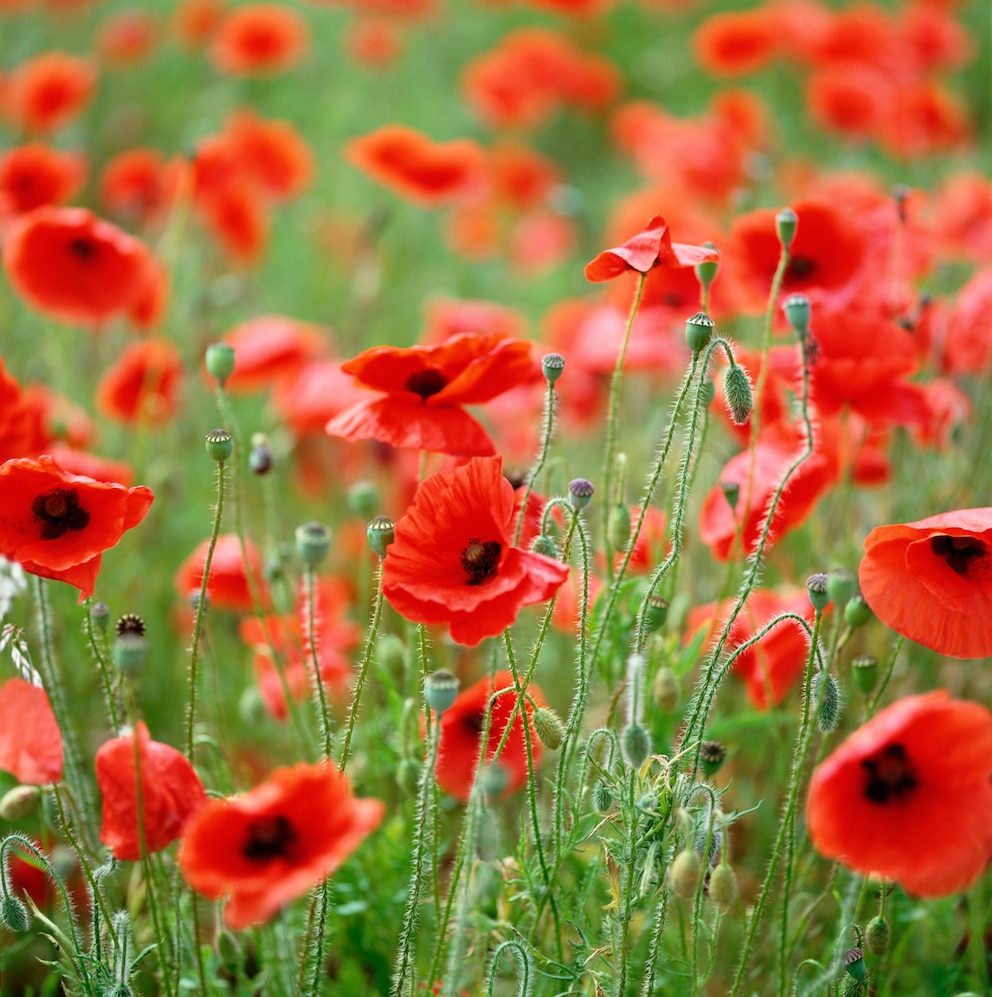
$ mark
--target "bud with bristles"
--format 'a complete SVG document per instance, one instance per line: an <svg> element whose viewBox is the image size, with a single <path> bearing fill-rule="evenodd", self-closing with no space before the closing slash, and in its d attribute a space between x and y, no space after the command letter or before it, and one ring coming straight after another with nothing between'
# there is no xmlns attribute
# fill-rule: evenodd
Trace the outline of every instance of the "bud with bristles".
<svg viewBox="0 0 992 997"><path fill-rule="evenodd" d="M881 916L875 916L866 926L864 935L866 947L874 954L881 955L887 950L891 941L891 929L887 920Z"/></svg>
<svg viewBox="0 0 992 997"><path fill-rule="evenodd" d="M553 559L558 559L559 550L554 538L546 534L540 534L531 542L531 551Z"/></svg>
<svg viewBox="0 0 992 997"><path fill-rule="evenodd" d="M707 379L700 385L699 392L699 400L704 407L708 407L713 401L715 397L715 386L712 380Z"/></svg>
<svg viewBox="0 0 992 997"><path fill-rule="evenodd" d="M38 808L40 801L40 791L38 787L33 785L17 785L8 790L0 800L0 819L13 822L21 820L33 814Z"/></svg>
<svg viewBox="0 0 992 997"><path fill-rule="evenodd" d="M625 551L630 542L631 526L631 516L628 506L623 503L615 503L610 512L607 531L610 545L614 550L621 552Z"/></svg>
<svg viewBox="0 0 992 997"><path fill-rule="evenodd" d="M710 900L721 912L725 912L732 904L737 894L737 883L735 873L729 865L719 864L711 871L708 887L708 895Z"/></svg>
<svg viewBox="0 0 992 997"><path fill-rule="evenodd" d="M683 899L690 899L694 897L699 883L701 872L701 863L699 855L694 849L685 848L675 857L669 872L669 878L674 894Z"/></svg>
<svg viewBox="0 0 992 997"><path fill-rule="evenodd" d="M595 784L593 801L597 812L604 813L609 810L612 805L613 799L611 791L608 785L604 782L600 780Z"/></svg>
<svg viewBox="0 0 992 997"><path fill-rule="evenodd" d="M816 706L816 723L822 733L832 733L838 726L843 711L843 700L839 685L834 675L828 671L821 671L815 676L813 693Z"/></svg>
<svg viewBox="0 0 992 997"><path fill-rule="evenodd" d="M640 768L651 753L651 743L650 734L642 724L629 724L622 733L621 744L623 754L631 768L636 770Z"/></svg>
<svg viewBox="0 0 992 997"><path fill-rule="evenodd" d="M22 934L27 931L30 925L30 917L26 905L18 898L12 895L6 894L0 897L0 925L4 925L12 932L16 934Z"/></svg>
<svg viewBox="0 0 992 997"><path fill-rule="evenodd" d="M557 750L562 743L566 732L564 723L556 712L548 708L540 707L534 711L532 719L534 729L541 743L550 750Z"/></svg>
<svg viewBox="0 0 992 997"><path fill-rule="evenodd" d="M788 250L793 242L798 222L798 218L794 210L787 206L778 212L775 219L777 232L779 240L784 249Z"/></svg>
<svg viewBox="0 0 992 997"><path fill-rule="evenodd" d="M726 369L724 377L724 392L726 404L732 421L735 425L742 425L747 422L753 407L753 398L750 380L744 369L739 364L733 364Z"/></svg>

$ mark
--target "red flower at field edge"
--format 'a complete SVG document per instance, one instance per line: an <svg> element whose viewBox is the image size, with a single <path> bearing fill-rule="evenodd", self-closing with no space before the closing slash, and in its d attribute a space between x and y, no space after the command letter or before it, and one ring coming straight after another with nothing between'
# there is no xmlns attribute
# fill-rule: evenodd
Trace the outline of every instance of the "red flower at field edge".
<svg viewBox="0 0 992 997"><path fill-rule="evenodd" d="M3 248L3 263L10 281L16 292L33 308L60 321L94 327L128 311L144 288L151 254L143 243L83 208L64 208L45 206L20 217L12 224Z"/></svg>
<svg viewBox="0 0 992 997"><path fill-rule="evenodd" d="M396 447L410 447L462 456L491 456L495 448L483 427L460 406L485 403L504 392L527 381L535 372L529 341L465 332L435 346L375 347L342 364L341 370L354 376L361 386L386 393L385 397L358 403L326 423L327 433L350 440L375 439Z"/></svg>
<svg viewBox="0 0 992 997"><path fill-rule="evenodd" d="M188 883L198 892L215 900L230 896L224 915L225 924L234 931L269 919L285 904L298 897L338 869L368 835L380 825L386 807L381 800L354 798L347 778L329 765L301 765L275 770L270 779L245 795L210 801L189 822L177 860Z"/></svg>
<svg viewBox="0 0 992 997"><path fill-rule="evenodd" d="M808 833L817 851L862 874L876 874L899 883L909 893L927 897L943 896L967 889L983 872L992 858L992 713L977 703L951 699L945 689L897 700L856 731L813 772L806 808Z"/></svg>
<svg viewBox="0 0 992 997"><path fill-rule="evenodd" d="M667 222L660 216L653 216L643 230L619 246L602 252L584 267L585 276L591 282L602 282L610 280L629 270L646 273L656 267L673 268L691 267L704 262L715 262L719 260L719 252L703 247L672 242Z"/></svg>
<svg viewBox="0 0 992 997"><path fill-rule="evenodd" d="M444 791L464 802L468 802L482 753L481 736L490 699L493 692L514 687L511 672L499 671L491 678L484 678L458 695L451 707L441 715L438 755L435 771L438 784ZM508 779L503 795L510 795L526 783L528 775L526 745L522 716L518 712L497 763ZM497 697L494 702L485 754L486 763L490 762L503 735L516 702L516 695L508 693ZM534 766L540 762L542 748L531 724L533 709L526 701L524 707L530 731L531 750ZM540 689L532 683L527 691L540 706L544 702Z"/></svg>
<svg viewBox="0 0 992 997"><path fill-rule="evenodd" d="M111 848L116 859L137 862L145 854L161 851L180 836L186 821L208 800L205 791L191 764L181 752L169 745L151 740L147 726L140 721L134 733L107 741L98 750L95 760L96 777L103 797L103 818L100 841ZM139 826L136 762L140 768L142 820Z"/></svg>
<svg viewBox="0 0 992 997"><path fill-rule="evenodd" d="M124 532L138 525L148 512L154 497L152 491L143 485L131 488L65 472L49 454L35 459L13 459L0 466L0 507L5 511L0 523L0 554L19 563L29 573L66 582L80 590L80 602L93 594L103 552L117 544Z"/></svg>
<svg viewBox="0 0 992 997"><path fill-rule="evenodd" d="M394 540L383 563L383 593L393 607L409 620L431 624L449 624L452 641L472 647L488 637L496 636L513 623L522 607L549 600L568 576L568 567L557 560L512 546L515 524L514 511L515 501L513 487L502 475L502 457L475 458L460 467L433 475L419 486L411 508L396 524Z"/></svg>
<svg viewBox="0 0 992 997"><path fill-rule="evenodd" d="M0 685L0 769L14 775L22 784L43 785L60 782L63 766L63 751L61 734L47 695L43 689L19 678L14 678Z"/></svg>
<svg viewBox="0 0 992 997"><path fill-rule="evenodd" d="M862 595L882 622L906 637L941 654L958 658L980 658L992 655L992 507L947 512L908 524L884 526L873 529L864 542L865 554L858 571Z"/></svg>

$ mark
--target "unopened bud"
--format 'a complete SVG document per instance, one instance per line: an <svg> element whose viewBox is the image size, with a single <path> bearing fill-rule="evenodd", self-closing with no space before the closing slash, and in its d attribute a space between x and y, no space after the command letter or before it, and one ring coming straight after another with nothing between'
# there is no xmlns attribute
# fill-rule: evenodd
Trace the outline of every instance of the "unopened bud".
<svg viewBox="0 0 992 997"><path fill-rule="evenodd" d="M891 928L888 921L883 916L875 916L866 926L864 936L866 946L873 954L880 955L887 950L891 941Z"/></svg>
<svg viewBox="0 0 992 997"><path fill-rule="evenodd" d="M628 506L623 503L616 503L610 510L607 532L610 545L615 551L622 552L626 551L630 541L631 529L631 518Z"/></svg>
<svg viewBox="0 0 992 997"><path fill-rule="evenodd" d="M535 732L543 745L551 750L557 750L561 745L565 736L565 725L556 712L548 708L540 707L534 711L532 719Z"/></svg>
<svg viewBox="0 0 992 997"><path fill-rule="evenodd" d="M598 812L603 813L609 810L613 802L612 792L606 783L601 780L595 784L593 800L594 806Z"/></svg>
<svg viewBox="0 0 992 997"><path fill-rule="evenodd" d="M104 634L108 627L110 615L109 607L103 601L96 601L90 608L89 613L92 624Z"/></svg>
<svg viewBox="0 0 992 997"><path fill-rule="evenodd" d="M0 800L0 818L7 821L13 822L21 820L33 814L38 808L40 801L40 789L34 785L17 785L10 789Z"/></svg>
<svg viewBox="0 0 992 997"><path fill-rule="evenodd" d="M626 726L622 734L621 742L622 752L631 768L637 770L641 767L651 753L651 741L649 731L642 725L637 723Z"/></svg>
<svg viewBox="0 0 992 997"><path fill-rule="evenodd" d="M683 899L690 899L694 897L698 886L701 874L701 864L700 857L694 849L685 848L675 858L669 871L669 878L674 894Z"/></svg>
<svg viewBox="0 0 992 997"><path fill-rule="evenodd" d="M831 672L825 670L818 673L814 680L814 686L813 693L816 706L816 722L820 731L824 733L832 733L838 726L843 710L843 700L839 685L836 678Z"/></svg>
<svg viewBox="0 0 992 997"><path fill-rule="evenodd" d="M729 865L719 864L711 871L708 887L708 898L722 913L729 909L737 895L737 883L735 873Z"/></svg>
<svg viewBox="0 0 992 997"><path fill-rule="evenodd" d="M375 647L375 654L378 664L388 672L392 677L397 678L402 676L405 668L406 656L406 646L402 638L395 634L386 634L378 638Z"/></svg>
<svg viewBox="0 0 992 997"><path fill-rule="evenodd" d="M235 368L235 351L231 345L223 341L217 341L208 346L205 355L205 363L208 373L222 385L231 375Z"/></svg>
<svg viewBox="0 0 992 997"><path fill-rule="evenodd" d="M22 934L27 931L30 924L30 916L26 906L18 897L8 894L0 896L0 923L16 934Z"/></svg>
<svg viewBox="0 0 992 997"><path fill-rule="evenodd" d="M532 540L531 549L532 552L554 559L558 559L558 547L553 537L546 534L540 534Z"/></svg>
<svg viewBox="0 0 992 997"><path fill-rule="evenodd" d="M753 407L753 398L750 380L745 370L739 364L733 364L726 369L724 377L724 392L726 404L732 421L735 425L742 425L747 422Z"/></svg>
<svg viewBox="0 0 992 997"><path fill-rule="evenodd" d="M861 595L857 594L848 602L845 608L845 620L848 626L855 629L865 625L873 618L873 612Z"/></svg>

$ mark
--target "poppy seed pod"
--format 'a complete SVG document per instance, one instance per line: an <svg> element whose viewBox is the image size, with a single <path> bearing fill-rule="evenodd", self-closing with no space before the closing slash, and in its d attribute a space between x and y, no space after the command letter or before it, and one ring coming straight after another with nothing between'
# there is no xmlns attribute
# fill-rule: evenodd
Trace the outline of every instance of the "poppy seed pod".
<svg viewBox="0 0 992 997"><path fill-rule="evenodd" d="M110 616L110 611L108 606L102 601L97 601L91 605L89 612L91 623L99 629L102 633L106 633Z"/></svg>
<svg viewBox="0 0 992 997"><path fill-rule="evenodd" d="M698 354L709 344L715 325L712 319L705 312L699 311L687 320L685 326L685 337L688 345L693 354Z"/></svg>
<svg viewBox="0 0 992 997"><path fill-rule="evenodd" d="M222 385L234 373L235 363L235 349L228 343L221 340L208 345L205 355L205 363L208 373Z"/></svg>
<svg viewBox="0 0 992 997"><path fill-rule="evenodd" d="M332 538L332 532L325 524L314 521L296 527L295 538L297 555L304 564L311 567L318 565L325 559L330 549Z"/></svg>
<svg viewBox="0 0 992 997"><path fill-rule="evenodd" d="M848 626L855 629L865 625L872 619L874 614L865 600L860 594L856 594L847 604L845 608L845 620Z"/></svg>
<svg viewBox="0 0 992 997"><path fill-rule="evenodd" d="M811 604L817 613L822 613L830 603L827 584L828 576L824 573L817 573L808 577L806 582L807 592Z"/></svg>
<svg viewBox="0 0 992 997"><path fill-rule="evenodd" d="M439 670L432 673L426 678L424 686L424 700L430 708L440 714L451 708L457 697L460 685L459 679L449 671Z"/></svg>
<svg viewBox="0 0 992 997"><path fill-rule="evenodd" d="M119 670L125 675L133 675L141 669L147 659L148 642L142 635L136 632L125 632L116 638L111 651L114 662Z"/></svg>
<svg viewBox="0 0 992 997"><path fill-rule="evenodd" d="M381 558L386 556L388 547L395 538L395 521L381 514L370 521L367 527L367 540L373 551Z"/></svg>
<svg viewBox="0 0 992 997"><path fill-rule="evenodd" d="M570 502L573 508L578 511L586 507L592 499L595 490L593 484L586 479L582 478L576 478L569 482L568 489Z"/></svg>
<svg viewBox="0 0 992 997"><path fill-rule="evenodd" d="M549 385L554 385L562 375L565 364L565 358L557 353L549 353L543 357L541 363L543 373Z"/></svg>
<svg viewBox="0 0 992 997"><path fill-rule="evenodd" d="M867 967L864 961L863 952L860 948L851 948L844 953L843 961L845 970L849 973L849 975L859 982L864 983L868 977L868 972Z"/></svg>
<svg viewBox="0 0 992 997"><path fill-rule="evenodd" d="M878 661L873 655L858 655L852 661L852 674L859 691L866 696L870 695L876 685L878 677Z"/></svg>
<svg viewBox="0 0 992 997"><path fill-rule="evenodd" d="M753 407L753 398L750 380L744 369L739 364L732 364L726 371L724 377L724 391L726 404L732 421L735 425L742 425L747 422Z"/></svg>
<svg viewBox="0 0 992 997"><path fill-rule="evenodd" d="M700 748L700 759L704 773L711 778L721 768L726 758L727 752L725 747L721 742L713 740L702 741Z"/></svg>
<svg viewBox="0 0 992 997"><path fill-rule="evenodd" d="M857 579L853 571L847 568L836 568L827 573L827 592L831 601L841 611L858 591Z"/></svg>
<svg viewBox="0 0 992 997"><path fill-rule="evenodd" d="M350 511L367 519L371 519L380 504L379 491L375 483L368 481L358 481L350 487L347 494L347 503Z"/></svg>
<svg viewBox="0 0 992 997"><path fill-rule="evenodd" d="M669 608L669 602L665 599L654 592L647 601L647 606L645 610L645 620L651 631L656 631L666 622Z"/></svg>
<svg viewBox="0 0 992 997"><path fill-rule="evenodd" d="M790 326L800 335L804 335L808 332L811 312L810 302L805 294L795 293L787 297L782 307Z"/></svg>
<svg viewBox="0 0 992 997"><path fill-rule="evenodd" d="M780 210L777 214L775 218L776 229L779 240L783 248L787 250L790 248L795 236L798 223L798 217L795 211L791 207L787 207Z"/></svg>
<svg viewBox="0 0 992 997"><path fill-rule="evenodd" d="M213 430L206 434L205 441L207 452L217 463L223 463L229 459L233 451L233 436L229 431L223 428Z"/></svg>

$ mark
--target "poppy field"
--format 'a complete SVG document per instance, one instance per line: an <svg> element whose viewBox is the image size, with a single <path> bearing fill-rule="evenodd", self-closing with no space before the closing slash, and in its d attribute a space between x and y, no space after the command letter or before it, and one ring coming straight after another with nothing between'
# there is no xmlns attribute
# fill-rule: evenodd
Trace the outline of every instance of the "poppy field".
<svg viewBox="0 0 992 997"><path fill-rule="evenodd" d="M992 994L992 178L992 63L987 5L973 0L768 0L749 6L687 0L0 0L0 997L416 997L894 997Z"/></svg>

